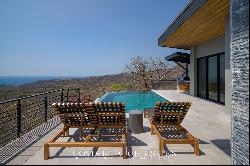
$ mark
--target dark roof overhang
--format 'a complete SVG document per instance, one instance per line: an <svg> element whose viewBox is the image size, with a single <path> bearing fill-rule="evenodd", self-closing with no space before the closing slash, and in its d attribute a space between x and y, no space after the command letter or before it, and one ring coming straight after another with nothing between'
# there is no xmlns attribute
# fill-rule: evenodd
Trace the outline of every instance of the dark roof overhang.
<svg viewBox="0 0 250 166"><path fill-rule="evenodd" d="M172 61L176 63L185 63L190 64L190 54L186 53L178 52L175 53L170 55L166 57L165 56L165 60L170 61Z"/></svg>

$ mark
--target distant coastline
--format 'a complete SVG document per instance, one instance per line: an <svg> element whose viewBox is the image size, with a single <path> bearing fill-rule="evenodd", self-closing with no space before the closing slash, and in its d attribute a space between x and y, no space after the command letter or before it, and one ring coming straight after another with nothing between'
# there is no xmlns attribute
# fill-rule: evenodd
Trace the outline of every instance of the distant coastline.
<svg viewBox="0 0 250 166"><path fill-rule="evenodd" d="M8 85L17 86L19 85L31 83L42 80L52 80L56 79L63 80L73 78L87 78L84 76L0 76L0 85Z"/></svg>
<svg viewBox="0 0 250 166"><path fill-rule="evenodd" d="M4 101L26 96L50 91L58 89L72 89L79 88L81 92L80 92L82 96L86 95L90 95L91 100L95 100L98 97L102 96L105 91L110 91L110 86L114 84L124 83L128 81L124 75L121 73L119 74L108 75L100 76L40 76L26 77L28 76L20 77L6 77L0 76L0 82L1 80L0 89L0 101ZM75 93L74 92L69 93Z"/></svg>

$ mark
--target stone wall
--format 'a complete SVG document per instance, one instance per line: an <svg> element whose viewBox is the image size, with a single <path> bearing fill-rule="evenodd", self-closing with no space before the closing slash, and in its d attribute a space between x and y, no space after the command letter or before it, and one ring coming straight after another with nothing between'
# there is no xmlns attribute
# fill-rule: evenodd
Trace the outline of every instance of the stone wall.
<svg viewBox="0 0 250 166"><path fill-rule="evenodd" d="M249 0L230 0L231 10L231 55L232 77L232 143L232 164L249 164Z"/></svg>
<svg viewBox="0 0 250 166"><path fill-rule="evenodd" d="M158 90L177 90L177 81L173 80L174 81L159 81L158 83L154 83L153 88L153 89Z"/></svg>

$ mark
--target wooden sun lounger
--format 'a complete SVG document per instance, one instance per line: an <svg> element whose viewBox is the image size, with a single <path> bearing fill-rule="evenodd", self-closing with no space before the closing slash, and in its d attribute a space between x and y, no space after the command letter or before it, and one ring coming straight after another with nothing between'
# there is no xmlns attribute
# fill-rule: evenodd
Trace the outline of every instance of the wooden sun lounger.
<svg viewBox="0 0 250 166"><path fill-rule="evenodd" d="M189 102L157 102L156 105L152 119L150 119L151 125L151 134L156 134L159 140L159 152L161 157L163 155L164 147L165 144L192 144L194 147L194 152L196 156L199 156L199 141L188 132L185 128L181 126L181 124L185 116L191 105L191 103ZM171 136L169 137L170 132L174 133L171 139Z"/></svg>
<svg viewBox="0 0 250 166"><path fill-rule="evenodd" d="M103 103L53 103L53 107L56 111L64 125L63 129L57 133L54 137L44 144L44 159L47 160L49 159L49 148L52 147L122 147L122 157L126 160L126 130L125 107L125 103L115 103L105 102ZM92 142L91 138L95 136L101 137L100 130L103 128L113 128L122 130L121 141L117 142L104 142L100 141L96 142ZM85 128L91 129L90 133L85 138L85 142L56 142L59 137L73 137L73 135L69 135L69 128L80 128L80 137L82 137L82 133ZM115 137L119 136L117 132L115 135L108 135ZM98 135L94 135L96 131L98 131Z"/></svg>

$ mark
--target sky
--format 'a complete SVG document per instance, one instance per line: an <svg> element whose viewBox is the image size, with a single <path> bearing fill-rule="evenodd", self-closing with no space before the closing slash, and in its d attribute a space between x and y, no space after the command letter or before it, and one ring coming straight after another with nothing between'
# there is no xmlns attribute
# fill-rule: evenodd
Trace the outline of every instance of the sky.
<svg viewBox="0 0 250 166"><path fill-rule="evenodd" d="M147 57L163 57L172 53L177 50L158 46L158 38L180 13L189 2L189 0L0 0L0 76L85 76L115 74L122 72L125 67L130 61L132 57L140 56Z"/></svg>

